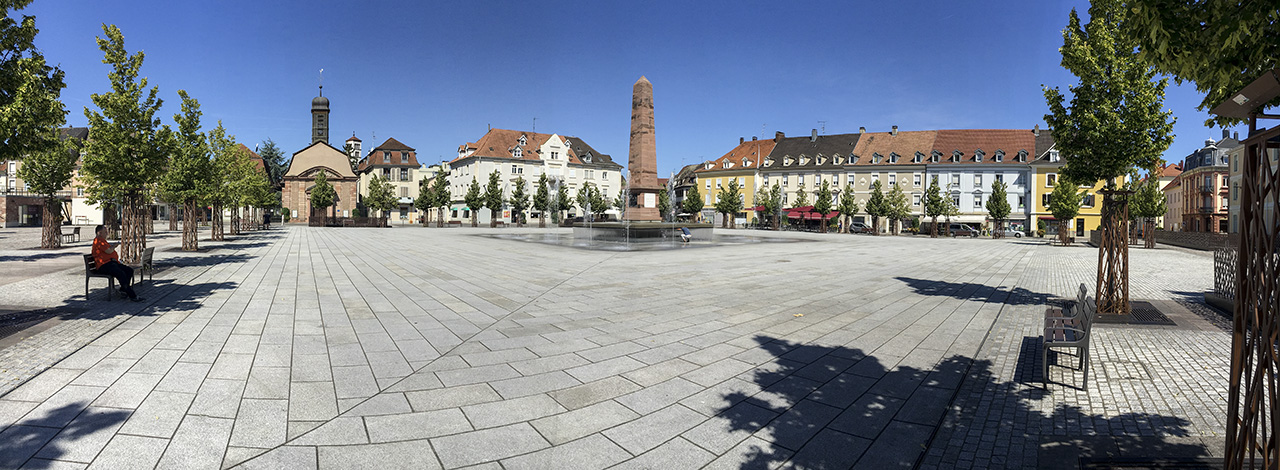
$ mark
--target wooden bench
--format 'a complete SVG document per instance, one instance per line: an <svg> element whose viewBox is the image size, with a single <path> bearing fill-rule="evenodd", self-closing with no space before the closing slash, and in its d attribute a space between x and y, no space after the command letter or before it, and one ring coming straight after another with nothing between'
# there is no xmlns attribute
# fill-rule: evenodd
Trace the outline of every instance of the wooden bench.
<svg viewBox="0 0 1280 470"><path fill-rule="evenodd" d="M144 249L142 256L138 263L132 264L128 264L135 272L138 276L138 282L142 282L144 273L148 276L148 280L153 280L153 274L154 270L153 259L154 247L149 247Z"/></svg>
<svg viewBox="0 0 1280 470"><path fill-rule="evenodd" d="M63 243L76 242L80 242L81 232L81 227L76 227L70 232L66 232L62 233Z"/></svg>
<svg viewBox="0 0 1280 470"><path fill-rule="evenodd" d="M85 269L85 280L85 296L87 301L89 294L89 280L92 278L108 278L107 300L111 301L112 293L115 289L114 283L115 279L114 277L95 271L96 263L91 254L84 255Z"/></svg>
<svg viewBox="0 0 1280 470"><path fill-rule="evenodd" d="M1075 304L1068 311L1052 308L1045 311L1042 351L1042 367L1043 379L1046 385L1049 381L1049 354L1052 348L1075 348L1079 361L1079 367L1084 374L1084 384L1087 388L1089 344L1091 329L1097 314L1096 301L1087 294L1088 290L1086 285L1081 283Z"/></svg>

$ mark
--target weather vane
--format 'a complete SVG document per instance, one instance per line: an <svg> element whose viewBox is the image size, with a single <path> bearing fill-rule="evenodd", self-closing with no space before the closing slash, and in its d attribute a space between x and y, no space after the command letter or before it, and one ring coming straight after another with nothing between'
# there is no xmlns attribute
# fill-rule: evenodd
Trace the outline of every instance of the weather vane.
<svg viewBox="0 0 1280 470"><path fill-rule="evenodd" d="M320 96L322 96L323 90L323 69L322 67L319 71L319 82Z"/></svg>

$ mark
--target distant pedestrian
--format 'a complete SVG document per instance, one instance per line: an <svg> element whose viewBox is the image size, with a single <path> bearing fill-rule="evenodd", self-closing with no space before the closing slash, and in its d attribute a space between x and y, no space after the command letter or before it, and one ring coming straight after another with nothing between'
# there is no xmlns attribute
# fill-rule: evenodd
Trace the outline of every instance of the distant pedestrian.
<svg viewBox="0 0 1280 470"><path fill-rule="evenodd" d="M681 227L681 236L682 242L688 243L692 239L692 235L690 231L687 227Z"/></svg>
<svg viewBox="0 0 1280 470"><path fill-rule="evenodd" d="M135 302L139 302L145 300L136 294L131 285L134 269L119 262L115 248L106 240L107 230L104 225L97 225L95 230L96 236L92 243L92 257L94 258L96 267L93 271L111 276L118 280L121 286L120 291L127 295L129 299Z"/></svg>

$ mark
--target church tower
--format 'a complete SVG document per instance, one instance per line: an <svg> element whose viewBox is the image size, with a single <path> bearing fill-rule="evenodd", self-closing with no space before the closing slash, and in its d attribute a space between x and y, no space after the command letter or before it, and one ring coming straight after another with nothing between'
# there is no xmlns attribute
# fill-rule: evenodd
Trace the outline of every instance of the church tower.
<svg viewBox="0 0 1280 470"><path fill-rule="evenodd" d="M312 107L311 111L312 117L312 134L311 139L312 143L321 142L328 144L329 140L329 100L322 95L322 85L320 88L320 95L312 100Z"/></svg>

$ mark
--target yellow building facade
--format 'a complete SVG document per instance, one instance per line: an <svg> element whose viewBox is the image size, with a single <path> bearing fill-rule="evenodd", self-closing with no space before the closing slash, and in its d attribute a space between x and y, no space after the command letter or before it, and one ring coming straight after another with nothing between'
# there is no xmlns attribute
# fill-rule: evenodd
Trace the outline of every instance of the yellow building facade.
<svg viewBox="0 0 1280 470"><path fill-rule="evenodd" d="M1057 158L1055 149L1052 157L1053 161L1045 161L1032 164L1034 181L1033 192L1034 208L1032 229L1038 229L1040 220L1046 222L1046 236L1057 233L1059 222L1049 209L1049 197L1057 184L1058 175L1062 164ZM1090 187L1081 186L1080 190L1085 191L1080 209L1075 219L1069 222L1068 226L1074 236L1081 237L1086 235L1087 231L1098 230L1101 222L1101 213L1103 196L1097 192L1105 188L1105 182L1101 181ZM1123 184L1124 178L1116 184Z"/></svg>
<svg viewBox="0 0 1280 470"><path fill-rule="evenodd" d="M714 206L717 202L721 190L736 182L743 200L742 211L734 215L735 224L751 223L755 214L750 209L756 205L755 194L759 186L758 169L762 159L770 154L776 142L770 140L758 140L754 139L750 141L740 140L738 146L720 158L706 162L694 171L696 180L695 184L704 203L701 217L707 221L713 221L718 225L722 224L723 215L715 212Z"/></svg>

